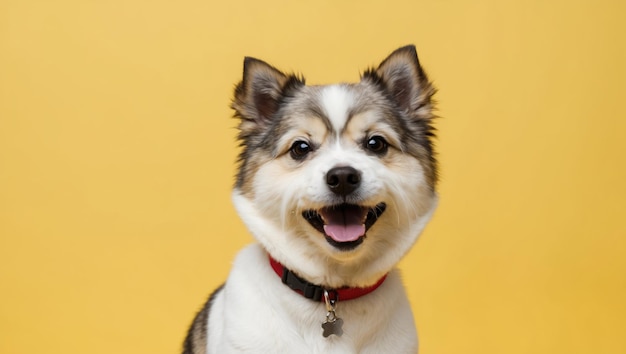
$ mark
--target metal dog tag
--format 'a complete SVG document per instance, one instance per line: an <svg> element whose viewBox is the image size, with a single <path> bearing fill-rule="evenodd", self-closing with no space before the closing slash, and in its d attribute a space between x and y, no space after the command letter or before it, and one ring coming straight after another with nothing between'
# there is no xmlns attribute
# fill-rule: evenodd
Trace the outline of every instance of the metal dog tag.
<svg viewBox="0 0 626 354"><path fill-rule="evenodd" d="M329 311L326 316L326 321L322 324L323 332L323 337L329 337L330 335L334 335L341 336L343 333L342 324L343 326L343 319L336 317L335 311Z"/></svg>
<svg viewBox="0 0 626 354"><path fill-rule="evenodd" d="M335 293L334 299L331 299L327 290L324 290L324 299L326 306L327 311L325 323L322 323L323 335L325 337L330 337L328 336L333 335L341 336L343 333L342 325L343 327L343 320L337 317L335 312L336 304L338 300L338 296L336 292Z"/></svg>

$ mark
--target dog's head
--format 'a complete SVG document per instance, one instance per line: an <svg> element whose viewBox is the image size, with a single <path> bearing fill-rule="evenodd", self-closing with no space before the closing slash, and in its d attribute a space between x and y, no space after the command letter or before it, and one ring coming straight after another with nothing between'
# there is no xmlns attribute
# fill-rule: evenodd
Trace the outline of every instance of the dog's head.
<svg viewBox="0 0 626 354"><path fill-rule="evenodd" d="M437 169L433 151L432 96L435 91L421 67L414 46L397 49L375 69L365 71L359 83L316 86L307 86L301 77L285 74L264 62L253 58L245 58L243 79L236 87L232 106L240 120L239 137L241 145L240 166L233 196L238 212L250 230L273 257L309 281L331 287L370 285L394 266L413 244L429 219L436 204Z"/></svg>

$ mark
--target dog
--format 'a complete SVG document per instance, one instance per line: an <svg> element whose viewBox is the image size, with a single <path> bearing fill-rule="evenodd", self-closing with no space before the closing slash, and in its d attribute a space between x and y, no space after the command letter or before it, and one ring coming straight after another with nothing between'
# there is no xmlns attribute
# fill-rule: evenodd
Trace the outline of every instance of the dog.
<svg viewBox="0 0 626 354"><path fill-rule="evenodd" d="M232 107L238 120L239 164L232 200L240 217L258 242L243 249L237 256L226 282L214 292L193 321L183 346L183 354L249 353L418 353L418 340L412 313L396 265L413 245L432 215L437 203L437 163L434 151L434 88L421 66L414 46L406 46L393 51L378 67L364 71L358 83L309 86L301 76L284 73L263 61L247 56L244 61L243 79L235 88Z"/></svg>

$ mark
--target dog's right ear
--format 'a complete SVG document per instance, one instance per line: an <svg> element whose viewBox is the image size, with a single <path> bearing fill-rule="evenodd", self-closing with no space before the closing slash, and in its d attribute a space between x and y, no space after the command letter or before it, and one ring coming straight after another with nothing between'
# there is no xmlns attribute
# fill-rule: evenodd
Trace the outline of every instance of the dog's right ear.
<svg viewBox="0 0 626 354"><path fill-rule="evenodd" d="M283 97L287 89L299 86L304 84L304 80L293 75L286 75L280 71L263 61L247 56L244 60L243 77L242 81L236 86L233 101L231 106L236 112L236 116L242 119L240 126L240 130L245 133L251 133L259 128L265 128L271 121L278 109L280 101Z"/></svg>
<svg viewBox="0 0 626 354"><path fill-rule="evenodd" d="M410 45L399 48L392 53L374 70L368 70L363 74L363 78L377 83L382 83L392 99L397 103L399 108L404 111L414 113L423 119L428 120L433 117L431 113L433 104L432 99L435 89L429 81L424 71L420 65L415 46Z"/></svg>

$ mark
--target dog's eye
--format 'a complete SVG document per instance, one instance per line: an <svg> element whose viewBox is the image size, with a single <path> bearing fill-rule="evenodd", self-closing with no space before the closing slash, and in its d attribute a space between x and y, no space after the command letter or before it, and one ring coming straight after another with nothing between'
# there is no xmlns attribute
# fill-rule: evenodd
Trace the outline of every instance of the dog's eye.
<svg viewBox="0 0 626 354"><path fill-rule="evenodd" d="M305 158L308 153L312 151L310 144L305 141L300 140L293 143L290 149L290 153L291 157L295 160L301 160Z"/></svg>
<svg viewBox="0 0 626 354"><path fill-rule="evenodd" d="M388 149L388 144L386 140L382 137L380 136L373 136L366 140L365 148L376 154L381 155L386 153Z"/></svg>

